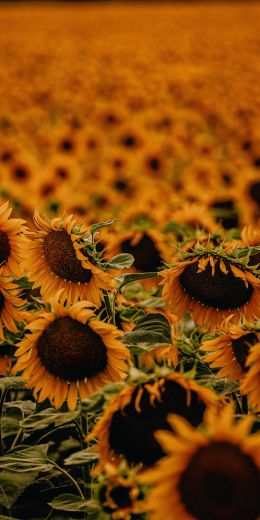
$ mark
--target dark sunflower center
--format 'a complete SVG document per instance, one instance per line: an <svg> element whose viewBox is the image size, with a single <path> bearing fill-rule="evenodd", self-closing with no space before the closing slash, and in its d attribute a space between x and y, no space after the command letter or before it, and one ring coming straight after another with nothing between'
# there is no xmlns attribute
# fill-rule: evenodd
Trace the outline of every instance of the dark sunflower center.
<svg viewBox="0 0 260 520"><path fill-rule="evenodd" d="M149 168L153 171L155 171L159 170L161 165L160 160L156 157L151 157L148 161Z"/></svg>
<svg viewBox="0 0 260 520"><path fill-rule="evenodd" d="M227 442L213 442L207 446L200 448L191 459L188 466L181 476L179 483L179 490L182 502L188 512L193 517L199 520L257 520L260 513L260 476L259 471L250 456L240 451L239 447Z"/></svg>
<svg viewBox="0 0 260 520"><path fill-rule="evenodd" d="M249 193L254 202L259 206L260 206L260 181L257 181L251 185L249 189Z"/></svg>
<svg viewBox="0 0 260 520"><path fill-rule="evenodd" d="M258 341L257 335L254 333L249 333L249 334L241 336L240 338L234 339L232 341L232 349L237 360L239 364L244 371L246 371L246 362L248 355L250 347L251 346L257 343Z"/></svg>
<svg viewBox="0 0 260 520"><path fill-rule="evenodd" d="M179 279L183 290L186 291L189 296L204 305L215 308L215 309L226 310L238 308L247 303L250 299L253 292L253 288L251 284L246 287L243 281L239 278L234 276L229 268L229 264L225 262L226 267L229 269L228 274L225 274L220 270L219 263L216 263L214 276L212 276L212 268L208 263L206 267L202 272L197 273L198 267L198 263L196 262L186 266Z"/></svg>
<svg viewBox="0 0 260 520"><path fill-rule="evenodd" d="M112 489L110 493L110 495L112 499L117 506L121 508L125 508L130 507L132 503L130 495L131 488L129 487L125 487L121 485L122 486L117 486Z"/></svg>
<svg viewBox="0 0 260 520"><path fill-rule="evenodd" d="M10 245L8 235L4 231L0 231L0 265L7 261L8 258L10 254Z"/></svg>
<svg viewBox="0 0 260 520"><path fill-rule="evenodd" d="M64 230L57 230L59 231L51 230L44 239L43 248L44 258L53 273L62 279L74 282L80 282L84 283L89 282L92 276L91 270L83 268L80 261L77 258L72 242L68 233Z"/></svg>
<svg viewBox="0 0 260 520"><path fill-rule="evenodd" d="M147 466L152 465L164 455L163 450L157 442L154 436L154 432L159 429L164 429L169 430L169 425L167 421L167 417L169 413L175 413L181 415L191 422L194 426L198 426L202 420L205 407L204 403L199 400L198 396L195 392L191 391L191 398L189 406L187 404L187 392L182 386L173 381L165 381L164 388L162 394L161 401L156 401L153 407L150 402L150 394L144 389L140 404L141 413L135 410L135 401L138 391L138 387L134 392L131 402L125 407L123 411L118 411L114 413L110 426L109 439L110 446L116 453L121 454L130 462L135 463L142 463Z"/></svg>
<svg viewBox="0 0 260 520"><path fill-rule="evenodd" d="M59 317L48 325L39 338L37 344L38 354L44 367L54 376L63 380L72 382L86 378L90 378L101 372L106 368L107 360L106 348L100 336L96 333L88 326L69 317Z"/></svg>
<svg viewBox="0 0 260 520"><path fill-rule="evenodd" d="M222 224L225 229L235 228L239 227L239 216L233 200L218 200L211 205L214 215L215 219Z"/></svg>
<svg viewBox="0 0 260 520"><path fill-rule="evenodd" d="M126 240L122 242L121 247L123 253L128 253L133 255L135 259L134 265L138 270L146 272L147 271L156 271L161 265L162 259L158 250L155 245L153 241L148 235L144 234L142 238L136 245L132 245L130 239Z"/></svg>

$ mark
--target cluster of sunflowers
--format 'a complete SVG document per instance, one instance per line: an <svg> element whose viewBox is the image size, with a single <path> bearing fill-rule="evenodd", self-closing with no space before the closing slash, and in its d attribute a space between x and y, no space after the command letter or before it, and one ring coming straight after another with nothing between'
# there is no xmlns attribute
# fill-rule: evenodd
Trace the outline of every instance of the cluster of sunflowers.
<svg viewBox="0 0 260 520"><path fill-rule="evenodd" d="M198 11L186 6L158 6L62 7L2 7L0 24L0 92L5 102L0 111L0 422L0 520L57 520L259 520L260 516L260 268L260 184L259 87L248 67L249 51L257 52L259 7L255 6L218 6L218 18L210 5ZM244 47L237 53L241 30L244 36ZM30 30L30 39L24 39L24 25ZM105 32L105 44L96 38ZM244 21L251 17L250 32ZM220 69L225 56L226 70ZM244 69L239 82L233 81Z"/></svg>

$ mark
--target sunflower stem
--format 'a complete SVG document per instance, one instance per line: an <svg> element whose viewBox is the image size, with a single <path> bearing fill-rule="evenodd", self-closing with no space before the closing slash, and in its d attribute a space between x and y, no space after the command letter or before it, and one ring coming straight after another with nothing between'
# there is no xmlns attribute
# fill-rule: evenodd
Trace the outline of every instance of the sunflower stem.
<svg viewBox="0 0 260 520"><path fill-rule="evenodd" d="M115 313L111 306L111 301L110 303L109 295L107 291L105 291L104 296L104 301L106 309L109 322L112 322L115 326Z"/></svg>
<svg viewBox="0 0 260 520"><path fill-rule="evenodd" d="M71 481L77 490L80 496L84 501L85 499L84 494L76 481L65 469L61 467L51 459L47 459L47 463L48 462L55 467Z"/></svg>

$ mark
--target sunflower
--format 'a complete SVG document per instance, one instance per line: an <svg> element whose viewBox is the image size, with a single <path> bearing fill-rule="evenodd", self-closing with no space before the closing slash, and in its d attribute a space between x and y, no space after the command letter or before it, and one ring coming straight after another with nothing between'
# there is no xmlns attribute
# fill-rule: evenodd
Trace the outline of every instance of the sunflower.
<svg viewBox="0 0 260 520"><path fill-rule="evenodd" d="M217 400L216 396L210 389L202 387L192 380L186 380L180 373L171 373L155 381L129 386L124 389L109 402L103 415L89 436L89 440L95 438L99 440L97 448L99 452L99 463L95 470L96 474L103 469L107 461L118 465L123 456L130 463L137 464L141 463L146 466L150 466L165 454L154 438L154 432L160 428L168 429L167 415L174 412L186 417L192 424L197 426L201 422L206 405L216 406Z"/></svg>
<svg viewBox="0 0 260 520"><path fill-rule="evenodd" d="M92 303L85 301L80 301L66 308L57 301L52 301L52 312L40 311L35 319L26 328L33 333L27 335L18 345L15 355L18 359L14 369L15 373L22 371L22 376L29 387L33 388L35 398L40 402L48 398L54 407L60 408L67 398L69 410L74 410L77 403L78 395L84 399L101 387L110 382L119 381L125 377L130 357L128 349L122 344L119 338L122 334L115 326L97 320L91 307Z"/></svg>
<svg viewBox="0 0 260 520"><path fill-rule="evenodd" d="M2 271L0 271L0 338L4 340L4 331L3 327L10 331L15 333L18 332L17 324L22 322L26 320L28 316L26 311L23 309L24 305L24 301L20 297L21 291L18 286L10 281L10 277L3 275Z"/></svg>
<svg viewBox="0 0 260 520"><path fill-rule="evenodd" d="M223 320L233 313L233 320L239 321L240 317L244 316L246 320L253 321L255 317L259 316L260 298L260 280L255 277L249 269L243 267L230 257L220 255L214 250L208 251L204 248L200 254L196 251L185 259L180 256L180 260L171 268L161 271L163 290L163 295L166 299L170 309L181 320L186 312L190 312L196 324L203 324L207 327L214 329L218 327Z"/></svg>
<svg viewBox="0 0 260 520"><path fill-rule="evenodd" d="M215 376L216 378L227 377L228 380L233 381L241 380L246 372L246 365L249 352L251 346L259 342L259 335L254 326L250 327L249 325L241 326L230 323L232 315L221 325L220 329L221 335L214 339L208 340L203 342L200 349L208 354L204 356L204 361L208 362L211 368L218 368L219 370Z"/></svg>
<svg viewBox="0 0 260 520"><path fill-rule="evenodd" d="M133 470L127 470L127 468L118 468L109 463L105 467L105 473L99 475L99 480L98 499L103 511L111 515L112 520L130 520L134 517L131 515L137 515L145 511L145 505L143 500L144 494L134 475Z"/></svg>
<svg viewBox="0 0 260 520"><path fill-rule="evenodd" d="M207 207L202 204L196 203L184 203L181 207L174 209L171 216L171 220L178 223L182 224L187 225L196 230L202 229L209 233L213 233L217 231L222 231L220 226L214 219L211 215Z"/></svg>
<svg viewBox="0 0 260 520"><path fill-rule="evenodd" d="M156 271L163 266L163 262L170 259L170 250L165 241L164 235L156 229L148 228L144 230L138 230L132 229L118 233L115 238L110 244L107 249L107 254L112 256L117 254L124 253L132 254L135 259L133 266L137 272L152 272Z"/></svg>
<svg viewBox="0 0 260 520"><path fill-rule="evenodd" d="M17 218L10 218L13 209L9 207L9 203L7 202L0 206L0 263L2 268L1 270L2 274L18 274L20 270L20 264L22 260L22 251L24 244L24 238L22 235L25 229L24 225L25 221Z"/></svg>
<svg viewBox="0 0 260 520"><path fill-rule="evenodd" d="M240 389L242 395L247 395L250 406L257 411L260 412L260 357L260 340L258 343L251 347L246 361L246 365L248 369L248 371L241 382Z"/></svg>
<svg viewBox="0 0 260 520"><path fill-rule="evenodd" d="M24 253L25 260L24 265L25 269L29 272L29 280L34 282L33 288L41 286L42 295L47 298L53 296L53 294L62 289L65 289L61 297L62 301L74 302L80 299L87 299L98 305L100 301L101 289L107 289L111 288L111 278L109 274L101 270L98 266L91 262L84 250L84 242L80 243L79 241L83 234L87 232L87 228L85 224L80 224L79 220L70 215L63 218L55 218L48 222L42 218L36 209L34 217L35 223L39 230L29 232L29 235L33 240L28 241L27 249Z"/></svg>
<svg viewBox="0 0 260 520"><path fill-rule="evenodd" d="M149 351L141 355L140 361L141 365L146 367L151 370L155 364L160 364L158 365L164 364L171 368L175 367L178 363L179 353L178 349L175 345L171 344L165 344L156 347Z"/></svg>
<svg viewBox="0 0 260 520"><path fill-rule="evenodd" d="M260 515L260 433L250 434L253 421L253 417L247 416L235 423L232 407L226 407L220 412L212 409L205 412L203 429L199 430L193 427L182 418L175 415L169 417L169 422L174 432L159 431L154 435L167 455L155 467L148 470L139 478L140 482L152 485L147 502L147 510L150 514L148 519L155 520L257 520Z"/></svg>

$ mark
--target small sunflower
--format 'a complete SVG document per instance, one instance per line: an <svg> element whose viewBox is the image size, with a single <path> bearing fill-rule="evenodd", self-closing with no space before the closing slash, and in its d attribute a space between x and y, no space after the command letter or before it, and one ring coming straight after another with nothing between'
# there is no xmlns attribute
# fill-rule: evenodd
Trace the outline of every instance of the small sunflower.
<svg viewBox="0 0 260 520"><path fill-rule="evenodd" d="M208 354L204 356L204 361L208 362L211 368L215 368L219 369L215 376L216 378L227 377L228 380L233 381L241 380L245 375L247 368L247 360L251 346L259 342L260 333L256 331L255 327L234 325L230 323L232 316L227 320L226 320L220 328L221 335L214 339L202 342L200 349Z"/></svg>
<svg viewBox="0 0 260 520"><path fill-rule="evenodd" d="M201 254L191 254L185 259L181 256L179 261L175 263L174 267L160 272L163 279L163 295L168 303L170 309L181 320L186 312L190 312L195 322L213 329L217 328L223 320L233 313L233 320L239 321L240 317L244 316L246 320L253 321L255 317L259 316L260 304L260 280L248 269L227 256L221 256L213 250L206 252L204 248Z"/></svg>
<svg viewBox="0 0 260 520"><path fill-rule="evenodd" d="M242 395L247 395L250 406L257 411L260 412L260 341L250 348L249 354L247 358L246 364L248 371L241 382L240 389Z"/></svg>
<svg viewBox="0 0 260 520"><path fill-rule="evenodd" d="M78 302L67 308L63 307L59 302L55 301L51 312L41 312L26 328L33 333L28 335L18 344L15 355L18 359L14 369L15 373L22 371L22 376L28 386L33 388L35 398L40 402L48 398L54 407L60 408L67 398L69 410L74 410L77 403L78 395L84 399L101 387L110 382L119 381L125 377L130 357L128 349L123 345L119 339L122 334L115 326L97 320L91 307L92 303L84 301Z"/></svg>
<svg viewBox="0 0 260 520"><path fill-rule="evenodd" d="M108 289L112 287L112 283L110 275L102 270L92 262L84 251L84 242L80 242L82 235L88 231L85 224L80 225L77 219L70 215L63 218L55 218L48 222L40 216L37 210L34 216L35 223L39 230L29 232L29 237L34 240L28 240L27 250L24 253L25 260L24 263L25 268L29 274L29 280L34 282L33 288L41 286L42 295L47 298L51 297L60 290L65 289L61 297L63 304L66 298L68 302L73 303L79 299L83 299L91 301L96 304L100 304L101 289Z"/></svg>
<svg viewBox="0 0 260 520"><path fill-rule="evenodd" d="M111 515L112 520L132 520L133 516L145 511L145 505L143 500L144 494L142 490L142 486L139 485L132 469L127 471L127 468L118 468L109 463L105 467L105 473L99 475L99 480L98 499L104 512Z"/></svg>
<svg viewBox="0 0 260 520"><path fill-rule="evenodd" d="M8 330L15 333L18 332L17 324L22 322L27 319L27 312L23 309L25 301L20 298L21 291L17 285L11 282L9 276L3 276L1 271L0 273L0 338L4 339L4 327Z"/></svg>
<svg viewBox="0 0 260 520"><path fill-rule="evenodd" d="M226 407L220 412L212 409L206 411L203 429L199 430L193 427L182 418L176 415L169 417L169 422L174 432L159 431L154 435L167 455L153 468L145 472L139 479L143 483L152 484L151 490L148 495L147 508L150 520L257 520L260 515L260 433L250 434L253 421L253 417L245 417L235 423L232 407Z"/></svg>
<svg viewBox="0 0 260 520"><path fill-rule="evenodd" d="M20 270L20 264L22 260L22 252L24 244L24 240L23 233L25 229L24 225L25 221L17 218L10 218L13 209L9 207L9 203L7 202L0 207L0 262L2 269L2 274L18 274Z"/></svg>
<svg viewBox="0 0 260 520"><path fill-rule="evenodd" d="M159 429L168 429L167 415L174 412L186 417L192 424L198 426L201 422L206 405L215 406L217 402L214 392L197 384L194 380L186 380L180 373L171 373L167 376L160 378L156 381L139 385L128 386L111 400L107 406L103 415L89 436L89 439L98 438L99 463L95 470L97 472L103 469L106 461L118 465L123 456L130 463L137 464L141 463L146 466L150 466L165 454L158 444L154 437L154 432Z"/></svg>

